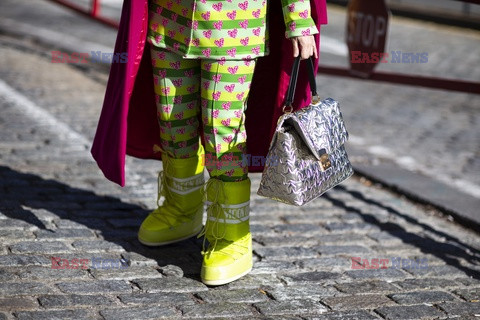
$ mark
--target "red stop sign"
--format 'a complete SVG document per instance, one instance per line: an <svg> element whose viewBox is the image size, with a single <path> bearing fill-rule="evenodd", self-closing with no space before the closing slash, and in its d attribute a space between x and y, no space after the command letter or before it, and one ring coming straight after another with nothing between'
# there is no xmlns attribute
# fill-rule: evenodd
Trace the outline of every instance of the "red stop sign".
<svg viewBox="0 0 480 320"><path fill-rule="evenodd" d="M386 5L384 0L350 0L347 12L347 43L349 52L351 72L356 75L363 77L368 77L376 66L382 59L385 48L388 28L388 22L390 13Z"/></svg>

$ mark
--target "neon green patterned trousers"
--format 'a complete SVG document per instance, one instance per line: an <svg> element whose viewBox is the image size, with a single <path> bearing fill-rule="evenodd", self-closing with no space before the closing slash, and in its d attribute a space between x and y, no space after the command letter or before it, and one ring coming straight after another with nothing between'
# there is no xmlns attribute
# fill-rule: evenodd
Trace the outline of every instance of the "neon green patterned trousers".
<svg viewBox="0 0 480 320"><path fill-rule="evenodd" d="M215 177L224 181L239 181L247 178L248 168L246 158L246 142L245 117L246 102L248 95L255 66L255 60L228 60L184 59L180 56L164 49L150 45L151 50L158 120L160 128L161 148L175 158L187 158L196 156L200 141L200 130L199 117L201 113L204 140L206 152L204 161L211 178Z"/></svg>

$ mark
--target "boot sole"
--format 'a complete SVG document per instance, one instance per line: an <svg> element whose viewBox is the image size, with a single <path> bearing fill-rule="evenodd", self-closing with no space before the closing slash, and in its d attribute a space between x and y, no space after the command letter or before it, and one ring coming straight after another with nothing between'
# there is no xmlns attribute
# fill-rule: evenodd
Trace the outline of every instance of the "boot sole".
<svg viewBox="0 0 480 320"><path fill-rule="evenodd" d="M162 246L179 242L193 237L199 234L202 228L201 226L199 229L195 231L191 234L184 237L167 241L163 242L148 242L138 238L138 241L144 245L149 246Z"/></svg>
<svg viewBox="0 0 480 320"><path fill-rule="evenodd" d="M217 286L226 284L234 281L244 276L249 273L252 269L252 265L249 269L240 274L230 278L225 279L213 280L206 280L202 279L202 282L207 285L212 286Z"/></svg>

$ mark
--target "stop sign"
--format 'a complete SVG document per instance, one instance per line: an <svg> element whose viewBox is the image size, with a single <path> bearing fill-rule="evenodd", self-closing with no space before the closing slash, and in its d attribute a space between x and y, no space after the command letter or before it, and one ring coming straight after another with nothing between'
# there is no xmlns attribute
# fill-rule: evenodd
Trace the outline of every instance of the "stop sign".
<svg viewBox="0 0 480 320"><path fill-rule="evenodd" d="M350 0L347 11L347 33L346 37L350 60L351 73L363 77L368 77L376 66L381 60L385 61L384 53L388 27L388 22L390 13L386 5L384 0Z"/></svg>

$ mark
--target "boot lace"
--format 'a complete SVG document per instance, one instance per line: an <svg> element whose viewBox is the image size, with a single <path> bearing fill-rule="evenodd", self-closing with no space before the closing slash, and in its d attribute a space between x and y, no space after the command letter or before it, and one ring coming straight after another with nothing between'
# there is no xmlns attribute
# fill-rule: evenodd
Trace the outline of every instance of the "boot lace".
<svg viewBox="0 0 480 320"><path fill-rule="evenodd" d="M158 174L157 183L158 190L156 204L157 202L157 208L149 214L154 218L167 225L171 228L175 226L171 221L180 222L180 223L189 221L196 212L185 214L179 214L166 209L165 211L163 207L168 203L168 199L173 199L173 194L168 186L167 181L167 176L171 169L172 164L171 161L173 155L160 149L160 152L164 152L167 156L162 158L163 162L163 170L160 170ZM162 195L164 199L163 204L161 201Z"/></svg>
<svg viewBox="0 0 480 320"><path fill-rule="evenodd" d="M233 241L225 239L226 231L225 225L227 222L227 214L218 199L223 199L223 203L228 203L227 195L226 195L223 180L212 178L205 184L204 201L207 202L207 191L211 189L210 194L214 195L213 199L207 207L207 220L202 230L197 237L198 238L204 236L201 254L209 256L219 246L220 250L215 251L229 256L236 260L239 253L244 252L249 249L247 245L241 241ZM205 250L206 234L207 230L210 230L211 237L213 241L209 243L207 250ZM228 218L237 220L242 223L242 220L234 215L229 215ZM223 224L223 232L219 231ZM231 250L222 250L227 247Z"/></svg>

